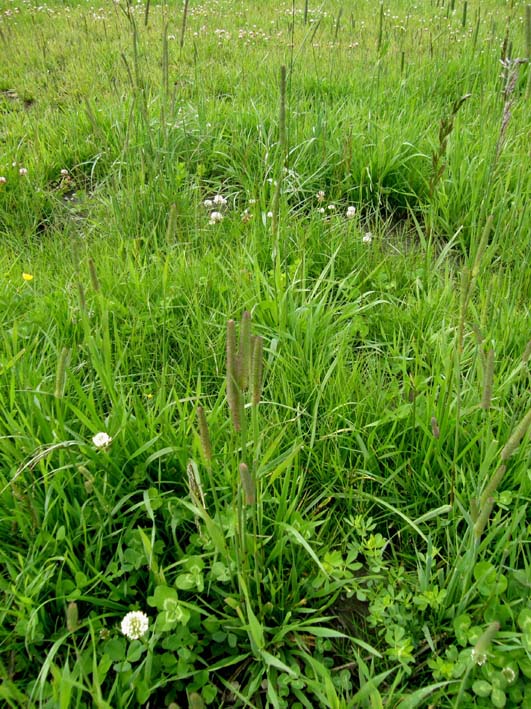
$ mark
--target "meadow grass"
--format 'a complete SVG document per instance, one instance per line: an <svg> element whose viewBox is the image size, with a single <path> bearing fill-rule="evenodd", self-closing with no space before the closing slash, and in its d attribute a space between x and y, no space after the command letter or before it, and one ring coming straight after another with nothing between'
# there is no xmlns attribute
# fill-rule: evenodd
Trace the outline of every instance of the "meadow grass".
<svg viewBox="0 0 531 709"><path fill-rule="evenodd" d="M531 226L529 152L531 9L519 0L335 1L134 3L0 2L0 257L1 269L0 466L0 699L6 707L42 707L531 707L531 576L529 494Z"/></svg>

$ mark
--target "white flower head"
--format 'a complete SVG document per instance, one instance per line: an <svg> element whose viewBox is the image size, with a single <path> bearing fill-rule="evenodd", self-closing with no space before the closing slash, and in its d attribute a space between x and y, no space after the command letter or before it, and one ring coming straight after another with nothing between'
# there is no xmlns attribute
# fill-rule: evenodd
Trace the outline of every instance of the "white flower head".
<svg viewBox="0 0 531 709"><path fill-rule="evenodd" d="M329 204L328 206L328 210L331 211L335 211L336 207L334 204Z"/></svg>
<svg viewBox="0 0 531 709"><path fill-rule="evenodd" d="M322 203L324 201L325 193L323 190L320 190L317 194L317 199L319 203Z"/></svg>
<svg viewBox="0 0 531 709"><path fill-rule="evenodd" d="M272 211L268 211L266 215L266 216L268 219L272 219L273 217L273 213Z"/></svg>
<svg viewBox="0 0 531 709"><path fill-rule="evenodd" d="M66 177L69 176L69 172L66 168L62 168L64 169L61 169L60 173L62 177Z"/></svg>
<svg viewBox="0 0 531 709"><path fill-rule="evenodd" d="M356 207L354 206L349 206L347 209L346 214L347 218L351 219L352 218L355 216L356 212Z"/></svg>
<svg viewBox="0 0 531 709"><path fill-rule="evenodd" d="M27 168L21 167L19 170L19 175L21 176L25 176L29 173L28 172Z"/></svg>
<svg viewBox="0 0 531 709"><path fill-rule="evenodd" d="M149 625L149 619L147 615L140 611L131 611L125 615L121 623L121 632L131 640L136 640L142 637L147 632Z"/></svg>
<svg viewBox="0 0 531 709"><path fill-rule="evenodd" d="M325 209L322 207L321 206L318 210L318 211L320 214L324 214L325 213Z"/></svg>
<svg viewBox="0 0 531 709"><path fill-rule="evenodd" d="M221 222L223 218L223 214L221 212L217 211L213 211L210 215L210 219L209 224L213 225L214 224Z"/></svg>
<svg viewBox="0 0 531 709"><path fill-rule="evenodd" d="M111 437L105 432L99 432L93 436L92 441L96 448L104 448L110 445L112 441L112 437Z"/></svg>
<svg viewBox="0 0 531 709"><path fill-rule="evenodd" d="M516 678L516 674L513 668L509 666L505 666L501 671L508 684L512 684L514 682Z"/></svg>
<svg viewBox="0 0 531 709"><path fill-rule="evenodd" d="M479 651L475 648L473 648L471 654L471 659L476 665L481 666L485 664L487 660L487 655L485 652Z"/></svg>
<svg viewBox="0 0 531 709"><path fill-rule="evenodd" d="M4 176L0 176L0 184L6 184L7 182L7 178Z"/></svg>
<svg viewBox="0 0 531 709"><path fill-rule="evenodd" d="M203 203L204 207L208 209L212 208L213 206L213 201L209 199L205 199Z"/></svg>
<svg viewBox="0 0 531 709"><path fill-rule="evenodd" d="M227 200L220 194L218 194L214 196L213 200L213 204L219 207L225 207L227 204Z"/></svg>
<svg viewBox="0 0 531 709"><path fill-rule="evenodd" d="M362 239L363 243L371 243L373 239L373 236L371 232L366 232L368 233L365 233Z"/></svg>

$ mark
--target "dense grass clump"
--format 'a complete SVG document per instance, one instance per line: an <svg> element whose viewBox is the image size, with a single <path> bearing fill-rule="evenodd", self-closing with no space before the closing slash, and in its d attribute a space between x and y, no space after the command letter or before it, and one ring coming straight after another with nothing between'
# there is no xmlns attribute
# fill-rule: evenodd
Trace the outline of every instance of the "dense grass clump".
<svg viewBox="0 0 531 709"><path fill-rule="evenodd" d="M531 707L531 633L529 499L531 225L529 153L531 10L525 2L484 0L314 2L116 2L97 9L85 2L37 4L0 0L0 145L0 407L0 701L8 707L458 707Z"/></svg>

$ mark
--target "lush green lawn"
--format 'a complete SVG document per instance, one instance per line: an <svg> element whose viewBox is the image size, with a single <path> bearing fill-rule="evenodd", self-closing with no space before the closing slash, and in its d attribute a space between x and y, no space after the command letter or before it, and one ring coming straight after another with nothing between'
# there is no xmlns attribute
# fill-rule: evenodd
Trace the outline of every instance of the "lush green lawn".
<svg viewBox="0 0 531 709"><path fill-rule="evenodd" d="M0 408L0 704L11 707L443 707L531 707L530 398L531 325L530 100L531 7L518 0L425 0L256 2L220 0L172 4L35 3L0 0Z"/></svg>

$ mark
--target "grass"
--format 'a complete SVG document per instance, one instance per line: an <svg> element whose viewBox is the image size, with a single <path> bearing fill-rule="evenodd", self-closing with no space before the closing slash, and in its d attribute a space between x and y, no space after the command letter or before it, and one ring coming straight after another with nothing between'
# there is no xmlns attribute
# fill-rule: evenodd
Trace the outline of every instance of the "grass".
<svg viewBox="0 0 531 709"><path fill-rule="evenodd" d="M531 626L529 530L530 323L529 80L530 12L525 2L397 0L382 3L294 2L115 3L98 10L84 2L35 4L0 1L0 37L4 59L0 80L0 287L1 311L0 408L0 592L0 699L8 707L454 707L531 707ZM120 624L132 610L146 615L150 626L138 637Z"/></svg>

